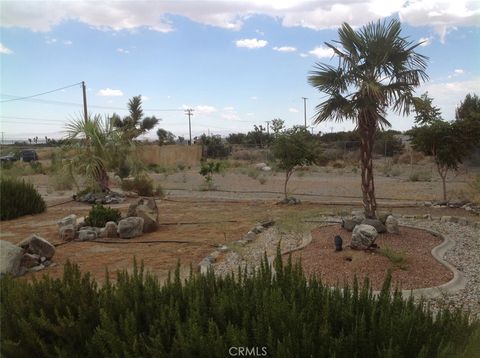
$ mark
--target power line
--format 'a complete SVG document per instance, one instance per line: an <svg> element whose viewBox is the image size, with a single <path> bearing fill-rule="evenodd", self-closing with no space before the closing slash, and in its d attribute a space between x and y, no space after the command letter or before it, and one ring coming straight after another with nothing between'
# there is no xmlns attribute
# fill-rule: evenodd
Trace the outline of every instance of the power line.
<svg viewBox="0 0 480 358"><path fill-rule="evenodd" d="M33 120L40 121L49 122L64 123L64 121L60 120L55 120L43 118L26 117L18 116L6 116L0 115L0 118L11 119L29 120ZM4 122L3 119L2 122Z"/></svg>
<svg viewBox="0 0 480 358"><path fill-rule="evenodd" d="M11 99L5 100L0 101L0 103L4 103L13 101L29 99L35 97L36 97L54 92L69 88L82 84L82 82L78 82L80 83L77 83L59 88L52 90L36 94L28 96L23 97L19 97Z"/></svg>

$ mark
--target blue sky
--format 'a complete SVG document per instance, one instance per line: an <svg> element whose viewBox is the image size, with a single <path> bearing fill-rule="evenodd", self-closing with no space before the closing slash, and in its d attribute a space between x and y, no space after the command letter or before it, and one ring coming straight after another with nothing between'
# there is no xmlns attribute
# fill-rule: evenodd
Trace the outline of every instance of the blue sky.
<svg viewBox="0 0 480 358"><path fill-rule="evenodd" d="M159 126L185 138L188 134L188 121L183 109L193 107L192 128L193 135L204 133L223 134L247 131L274 118L283 118L289 126L303 123L303 97L307 97L307 119L310 126L315 104L321 102L322 95L307 84L307 77L316 62L335 62L323 42L337 39L337 27L345 21L357 27L377 19L394 17L401 19L404 35L412 41L425 41L418 51L430 58L427 71L431 79L417 90L419 94L428 91L447 119L453 119L455 106L469 93L480 93L480 1L391 1L386 4L381 1L283 1L279 0L223 1L181 1L109 1L0 1L0 21L1 101L31 95L86 81L89 112L107 115L115 112L125 116L128 99L141 93L146 114L162 119ZM82 88L78 85L64 90L37 97L33 100L19 100L0 103L1 130L5 139L23 139L35 136L60 138L66 122L81 115ZM315 132L353 129L352 122L336 123L331 122L312 127ZM413 119L392 114L389 118L394 129L405 130L412 126ZM155 130L146 135L154 139Z"/></svg>

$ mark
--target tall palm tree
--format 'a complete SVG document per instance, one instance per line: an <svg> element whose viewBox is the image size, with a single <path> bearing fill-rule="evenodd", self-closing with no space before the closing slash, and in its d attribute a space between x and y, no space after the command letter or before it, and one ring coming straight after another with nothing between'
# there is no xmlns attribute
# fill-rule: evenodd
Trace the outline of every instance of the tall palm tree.
<svg viewBox="0 0 480 358"><path fill-rule="evenodd" d="M429 77L425 73L427 57L419 54L414 51L418 45L401 36L401 26L399 20L392 20L388 23L378 21L367 25L356 31L346 23L338 30L339 40L325 45L333 50L338 59L338 67L317 63L308 78L310 84L326 95L326 100L316 106L315 123L331 120L338 121L351 120L355 123L361 139L361 185L365 215L370 218L375 217L377 205L375 196L372 154L376 129L392 126L385 117L388 107L400 114L407 115L414 107L414 89Z"/></svg>

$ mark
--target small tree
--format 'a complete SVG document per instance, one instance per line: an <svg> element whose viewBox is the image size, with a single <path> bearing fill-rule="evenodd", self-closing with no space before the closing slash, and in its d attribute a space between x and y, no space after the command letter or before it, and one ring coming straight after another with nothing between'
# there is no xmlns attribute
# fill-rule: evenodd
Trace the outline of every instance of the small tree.
<svg viewBox="0 0 480 358"><path fill-rule="evenodd" d="M165 145L171 144L175 144L175 136L173 133L161 128L156 131L158 138L158 143L160 146Z"/></svg>
<svg viewBox="0 0 480 358"><path fill-rule="evenodd" d="M436 120L441 120L441 112L439 108L433 105L433 98L429 97L427 91L418 98L415 98L414 101L415 112L416 114L414 119L415 123L422 125L430 124Z"/></svg>
<svg viewBox="0 0 480 358"><path fill-rule="evenodd" d="M220 172L221 168L221 162L213 161L206 161L202 159L199 174L203 176L208 189L211 189L213 186L213 174L218 173Z"/></svg>
<svg viewBox="0 0 480 358"><path fill-rule="evenodd" d="M443 200L447 200L446 181L447 174L449 170L457 170L462 161L471 151L471 146L463 141L458 123L451 123L441 120L434 120L432 123L411 129L408 133L412 138L412 144L415 150L423 152L424 154L433 156L439 175L442 181L443 195Z"/></svg>
<svg viewBox="0 0 480 358"><path fill-rule="evenodd" d="M303 127L295 127L278 134L273 143L272 150L275 157L278 163L279 168L285 171L284 194L287 199L287 184L296 167L304 165L310 165L314 163L319 153L316 143L310 133Z"/></svg>

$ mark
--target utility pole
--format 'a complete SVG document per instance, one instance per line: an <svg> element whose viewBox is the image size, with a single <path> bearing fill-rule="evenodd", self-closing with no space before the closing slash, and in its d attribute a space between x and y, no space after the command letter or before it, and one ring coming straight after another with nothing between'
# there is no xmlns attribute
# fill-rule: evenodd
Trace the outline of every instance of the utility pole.
<svg viewBox="0 0 480 358"><path fill-rule="evenodd" d="M306 111L306 100L309 98L304 97L300 97L303 99L304 103L304 120L305 130L307 127Z"/></svg>
<svg viewBox="0 0 480 358"><path fill-rule="evenodd" d="M189 124L189 145L192 145L191 127L191 116L193 116L193 109L186 109L185 112L188 116Z"/></svg>
<svg viewBox="0 0 480 358"><path fill-rule="evenodd" d="M85 83L86 82L82 81L83 100L84 114L84 119L86 124L88 121L87 103L86 94L86 88Z"/></svg>

